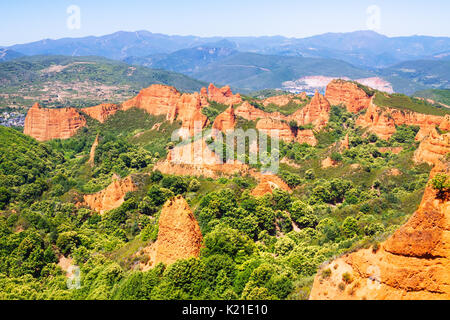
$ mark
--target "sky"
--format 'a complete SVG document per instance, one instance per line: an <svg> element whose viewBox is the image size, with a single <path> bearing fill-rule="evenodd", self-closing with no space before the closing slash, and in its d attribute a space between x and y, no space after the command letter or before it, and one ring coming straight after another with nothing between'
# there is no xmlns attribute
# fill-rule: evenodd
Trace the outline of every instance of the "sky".
<svg viewBox="0 0 450 320"><path fill-rule="evenodd" d="M321 0L219 0L131 0L125 1L110 0L0 0L0 47L46 39L56 39L66 37L100 36L118 31L132 31L145 30L156 33L176 35L217 36L249 36L278 35L300 38L330 32L347 32L370 29L389 36L427 35L432 36L450 36L450 1L446 0Z"/></svg>

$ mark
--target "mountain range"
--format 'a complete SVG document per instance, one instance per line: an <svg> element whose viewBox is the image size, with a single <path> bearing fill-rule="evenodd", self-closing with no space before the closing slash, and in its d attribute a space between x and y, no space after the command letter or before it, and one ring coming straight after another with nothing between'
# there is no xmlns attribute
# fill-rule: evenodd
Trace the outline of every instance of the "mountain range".
<svg viewBox="0 0 450 320"><path fill-rule="evenodd" d="M122 61L130 65L141 66L180 73L205 82L213 82L219 85L228 85L243 92L272 88L288 90L323 90L329 80L333 78L343 78L356 80L371 79L370 84L381 82L383 86L402 93L411 94L420 90L450 88L450 37L413 36L409 37L389 37L370 31L359 31L348 33L330 33L301 39L278 36L252 37L213 37L175 36L152 33L147 31L127 32L121 31L113 34L98 37L68 38L53 40L47 39L31 43L14 45L0 50L0 61L6 61L26 55L102 56L109 59ZM316 86L311 86L309 77L315 77L312 82L321 82ZM292 86L292 83L306 83L306 85Z"/></svg>

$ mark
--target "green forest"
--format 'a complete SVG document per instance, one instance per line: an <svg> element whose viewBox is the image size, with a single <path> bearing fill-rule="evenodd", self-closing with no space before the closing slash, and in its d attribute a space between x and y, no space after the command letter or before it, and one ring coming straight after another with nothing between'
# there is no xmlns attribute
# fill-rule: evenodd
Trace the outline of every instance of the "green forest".
<svg viewBox="0 0 450 320"><path fill-rule="evenodd" d="M164 120L136 109L119 112L102 124L88 117L88 125L70 139L40 143L14 129L0 126L0 299L115 300L218 299L235 300L282 299L307 300L315 276L320 265L344 254L362 248L376 247L402 225L418 207L429 177L430 166L413 164L412 156L419 144L414 140L419 127L401 125L389 140L385 141L355 125L356 115L339 106L332 106L328 126L315 134L319 143L315 147L305 144L280 142L279 150L272 150L288 161L282 163L278 175L293 189L292 193L277 189L272 193L255 199L250 193L257 183L251 176L224 176L219 179L201 177L165 175L153 169L154 163L165 158L172 145L169 134L181 124L163 122L159 130L150 129ZM178 261L171 265L160 264L143 273L137 266L147 258L135 254L157 239L160 210L167 200L181 194L188 202L200 226L203 237L203 246L199 257ZM87 207L78 205L84 195L100 191L111 183L114 174L123 178L132 175L139 186L137 191L128 193L122 206L101 215ZM68 278L59 263L62 257L71 259L79 268L79 283L75 287L68 285ZM204 113L213 120L227 106L212 104ZM89 152L97 134L100 138L92 168L88 163ZM325 169L320 164L327 156L336 162L336 167ZM256 123L238 118L238 124L245 128L254 128ZM349 149L341 150L338 143L349 134ZM392 153L392 147L400 147L400 153Z"/></svg>

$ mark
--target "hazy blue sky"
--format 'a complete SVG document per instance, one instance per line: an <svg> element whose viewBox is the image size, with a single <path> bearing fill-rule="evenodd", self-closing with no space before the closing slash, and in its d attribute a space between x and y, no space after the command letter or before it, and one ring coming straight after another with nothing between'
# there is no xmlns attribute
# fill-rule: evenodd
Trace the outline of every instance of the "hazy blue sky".
<svg viewBox="0 0 450 320"><path fill-rule="evenodd" d="M420 34L438 36L450 36L450 0L370 0L310 0L306 1L296 0L168 0L130 0L126 1L106 0L0 0L0 45L8 45L33 41L48 38L77 37L91 35L102 35L121 30L129 31L144 30L168 34L208 36L237 36L280 35L292 37L304 37L329 32L345 32L369 29L368 26L379 27L376 31L391 36ZM68 14L66 9L71 5L76 5L81 9L80 29L71 29L67 27ZM376 10L369 15L366 10L372 5L379 7L380 19L376 19Z"/></svg>

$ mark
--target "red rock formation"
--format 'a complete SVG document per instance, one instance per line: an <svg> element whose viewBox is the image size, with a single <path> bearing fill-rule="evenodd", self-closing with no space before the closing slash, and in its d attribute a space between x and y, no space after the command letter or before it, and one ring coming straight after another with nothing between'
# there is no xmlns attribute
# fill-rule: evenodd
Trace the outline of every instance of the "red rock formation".
<svg viewBox="0 0 450 320"><path fill-rule="evenodd" d="M257 121L256 127L259 131L272 137L276 137L283 141L290 142L294 140L295 136L289 125L285 122L269 118L265 118Z"/></svg>
<svg viewBox="0 0 450 320"><path fill-rule="evenodd" d="M54 139L66 139L75 135L79 129L86 125L86 120L77 110L73 108L53 109L41 108L37 102L28 112L25 121L24 134L28 135L39 141L46 141Z"/></svg>
<svg viewBox="0 0 450 320"><path fill-rule="evenodd" d="M332 160L331 157L327 157L327 158L323 160L321 164L322 164L322 168L326 169L328 168L335 167L339 164L338 163Z"/></svg>
<svg viewBox="0 0 450 320"><path fill-rule="evenodd" d="M254 177L259 181L259 184L253 189L251 194L255 197L259 197L263 196L267 194L272 194L274 189L280 189L286 191L292 191L289 187L282 179L275 175L271 174L262 174L258 172L252 171L251 174Z"/></svg>
<svg viewBox="0 0 450 320"><path fill-rule="evenodd" d="M158 162L153 168L167 174L198 176L217 178L223 175L232 175L237 174L244 175L248 173L249 167L246 165L238 161L230 161L226 163L223 163L220 157L215 154L207 145L204 138L202 139L198 139L193 142L184 144L180 144L170 151L166 160Z"/></svg>
<svg viewBox="0 0 450 320"><path fill-rule="evenodd" d="M382 139L388 140L396 131L396 126L403 125L415 125L420 127L421 129L418 134L416 139L419 140L427 136L437 127L441 126L446 127L447 125L447 121L445 117L422 114L410 111L391 108L380 107L371 102L365 114L361 116L357 119L356 124L363 127L367 127L370 131L377 134Z"/></svg>
<svg viewBox="0 0 450 320"><path fill-rule="evenodd" d="M249 102L245 101L242 105L235 109L235 115L243 118L249 121L255 121L259 119L270 118L276 120L287 120L287 117L278 112L270 113L265 112L262 110L251 105Z"/></svg>
<svg viewBox="0 0 450 320"><path fill-rule="evenodd" d="M308 99L306 94L307 93L303 92L302 93L295 95L291 94L279 95L267 98L262 101L263 105L266 106L273 104L281 107L285 106L291 102L300 103Z"/></svg>
<svg viewBox="0 0 450 320"><path fill-rule="evenodd" d="M213 129L224 132L230 131L234 130L236 123L236 117L235 112L233 106L230 106L226 111L221 114L217 116L213 124Z"/></svg>
<svg viewBox="0 0 450 320"><path fill-rule="evenodd" d="M89 156L88 164L92 167L94 166L95 162L95 156L96 148L98 147L99 141L99 135L98 133L93 144L90 151L90 158Z"/></svg>
<svg viewBox="0 0 450 320"><path fill-rule="evenodd" d="M192 136L196 123L201 131L207 124L208 120L207 117L201 113L202 105L202 98L199 93L189 94L180 94L175 88L163 85L153 85L143 90L136 97L123 103L123 109L127 110L133 107L143 109L148 113L154 115L165 115L167 120L173 122L177 120L181 121L183 130Z"/></svg>
<svg viewBox="0 0 450 320"><path fill-rule="evenodd" d="M314 130L299 130L297 131L297 135L295 139L295 141L301 144L305 143L311 145L311 146L315 146L318 144L318 140L317 140L313 131Z"/></svg>
<svg viewBox="0 0 450 320"><path fill-rule="evenodd" d="M325 97L332 105L344 105L349 112L356 113L364 109L367 109L369 106L371 98L366 94L364 90L360 89L355 83L347 81L341 80L333 80L328 84Z"/></svg>
<svg viewBox="0 0 450 320"><path fill-rule="evenodd" d="M203 238L197 221L185 199L181 195L167 201L162 210L159 220L159 228L157 241L154 245L154 257L150 257L152 265L155 266L160 263L168 265L182 259L186 259L199 256Z"/></svg>
<svg viewBox="0 0 450 320"><path fill-rule="evenodd" d="M328 123L329 119L329 113L331 108L330 104L325 97L316 91L316 92L310 103L308 105L292 114L288 119L296 121L298 125L302 125L313 124L317 130L322 128Z"/></svg>
<svg viewBox="0 0 450 320"><path fill-rule="evenodd" d="M448 200L441 200L437 198L435 190L428 186L425 191L423 198L419 208L407 223L385 242L381 244L378 250L368 249L361 250L344 256L323 267L319 272L315 279L310 298L314 300L327 299L339 299L396 300L429 300L433 299L446 300L450 299L450 206ZM431 173L431 177L442 171L449 175L449 165L438 164ZM353 279L347 286L343 282L343 276L346 272ZM332 273L328 276L324 277L322 273L326 268Z"/></svg>
<svg viewBox="0 0 450 320"><path fill-rule="evenodd" d="M235 95L232 92L229 86L226 86L220 89L216 87L212 84L210 84L208 88L208 99L215 102L228 105L234 105L238 104L242 102L242 99L239 93ZM204 94L204 90L202 90L203 95Z"/></svg>
<svg viewBox="0 0 450 320"><path fill-rule="evenodd" d="M129 192L138 190L133 181L132 177L128 177L122 180L116 176L113 176L113 181L107 188L95 194L89 195L85 195L84 198L85 204L89 206L92 209L102 214L108 211L119 207L124 201L125 195Z"/></svg>
<svg viewBox="0 0 450 320"><path fill-rule="evenodd" d="M433 128L428 136L423 140L414 154L414 161L417 163L422 163L424 162L433 165L438 164L445 155L450 152L450 133L441 135Z"/></svg>
<svg viewBox="0 0 450 320"><path fill-rule="evenodd" d="M119 105L111 104L99 104L101 105L81 109L81 110L92 118L97 120L102 123L106 121L108 117L115 114L119 109L120 111L120 107Z"/></svg>
<svg viewBox="0 0 450 320"><path fill-rule="evenodd" d="M393 118L384 113L382 109L378 107L374 104L370 103L368 108L365 114L361 116L357 119L356 124L363 127L368 127L369 131L375 133L378 137L382 139L387 140L396 132L396 125Z"/></svg>

